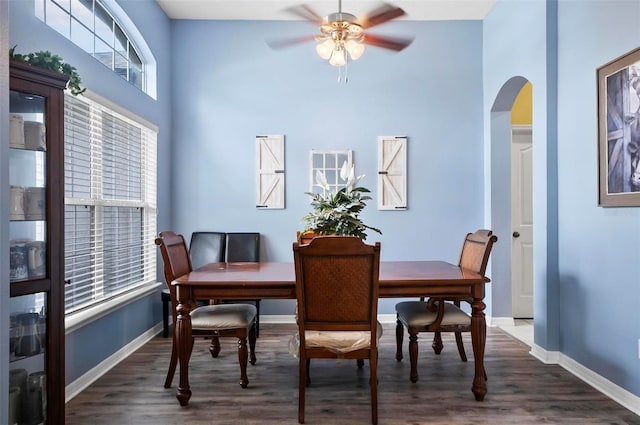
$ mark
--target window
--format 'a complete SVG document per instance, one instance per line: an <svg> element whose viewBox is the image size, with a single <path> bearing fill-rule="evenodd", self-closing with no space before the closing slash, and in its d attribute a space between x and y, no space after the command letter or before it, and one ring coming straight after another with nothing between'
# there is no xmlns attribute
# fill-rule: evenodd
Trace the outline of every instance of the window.
<svg viewBox="0 0 640 425"><path fill-rule="evenodd" d="M65 95L65 284L65 309L68 314L110 299L127 291L156 282L156 248L154 244L156 229L156 131L84 97Z"/></svg>
<svg viewBox="0 0 640 425"><path fill-rule="evenodd" d="M316 175L318 171L324 173L328 186L330 192L336 192L346 185L347 182L340 179L340 170L345 161L349 167L352 165L352 150L336 151L321 151L311 150L311 156L310 179L310 192L315 193L325 193L325 191L316 180Z"/></svg>
<svg viewBox="0 0 640 425"><path fill-rule="evenodd" d="M141 58L140 51L134 44L123 28L99 0L36 0L36 16L48 25L94 57L114 72L122 77L138 88L148 93L145 73L146 65Z"/></svg>

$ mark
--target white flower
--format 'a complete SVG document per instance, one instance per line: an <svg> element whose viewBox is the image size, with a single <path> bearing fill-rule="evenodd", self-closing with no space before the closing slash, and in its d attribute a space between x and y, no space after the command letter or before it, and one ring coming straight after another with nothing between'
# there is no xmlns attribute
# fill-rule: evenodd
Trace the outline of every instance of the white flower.
<svg viewBox="0 0 640 425"><path fill-rule="evenodd" d="M316 183L325 191L329 189L329 186L325 176L320 170L317 170L316 175Z"/></svg>
<svg viewBox="0 0 640 425"><path fill-rule="evenodd" d="M361 175L356 178L355 173L354 167L352 164L349 168L347 161L345 161L342 166L340 172L340 176L342 180L346 182L347 191L351 191L356 185L365 175Z"/></svg>
<svg viewBox="0 0 640 425"><path fill-rule="evenodd" d="M350 171L348 165L347 161L344 161L340 171L340 178L345 181L347 181L349 177L349 172L353 173L353 166L352 166Z"/></svg>

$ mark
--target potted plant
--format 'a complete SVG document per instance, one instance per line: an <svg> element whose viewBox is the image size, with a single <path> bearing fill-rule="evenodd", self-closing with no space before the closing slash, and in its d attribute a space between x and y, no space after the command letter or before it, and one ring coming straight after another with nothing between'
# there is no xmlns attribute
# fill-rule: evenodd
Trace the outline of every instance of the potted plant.
<svg viewBox="0 0 640 425"><path fill-rule="evenodd" d="M80 86L81 80L75 68L69 64L64 62L63 58L48 51L41 51L25 54L15 53L16 45L9 49L9 53L10 59L49 70L61 73L69 77L67 87L73 95L77 95L81 94L86 90Z"/></svg>
<svg viewBox="0 0 640 425"><path fill-rule="evenodd" d="M313 237L319 235L340 235L354 236L364 240L367 236L366 232L370 230L382 234L380 229L367 225L360 219L360 214L366 205L366 201L373 199L366 193L371 193L367 188L357 185L364 175L356 177L353 166L349 167L345 160L340 172L340 178L346 182L346 186L335 192L329 192L329 186L324 175L320 170L316 174L316 181L323 189L323 193L317 193L305 192L312 197L311 205L313 210L302 218L305 223L304 231L299 232L299 238L302 243L308 242Z"/></svg>

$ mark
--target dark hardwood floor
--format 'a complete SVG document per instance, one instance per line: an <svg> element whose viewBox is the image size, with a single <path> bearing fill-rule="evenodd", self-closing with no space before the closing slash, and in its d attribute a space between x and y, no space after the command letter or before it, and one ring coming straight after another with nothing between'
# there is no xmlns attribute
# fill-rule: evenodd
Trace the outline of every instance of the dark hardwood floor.
<svg viewBox="0 0 640 425"><path fill-rule="evenodd" d="M461 363L451 334L443 335L445 347L441 355L436 356L430 346L430 334L420 334L419 382L412 384L409 380L409 363L405 337L405 359L400 363L395 360L395 326L386 323L379 352L379 424L510 424L514 425L565 424L640 424L640 417L600 393L557 365L545 365L528 354L529 347L496 328L488 328L485 364L488 376L488 394L483 402L476 402L470 390L473 372L470 338L465 336L465 346L470 359L468 363ZM139 424L297 424L297 360L288 353L288 340L295 330L295 325L261 324L261 335L257 343L257 364L248 368L250 384L245 390L240 387L235 341L225 338L219 359L211 358L205 340L197 339L190 367L192 397L188 407L180 407L175 397L178 374L171 389L162 388L171 349L170 339L156 337L68 403L66 409L66 425ZM370 424L368 362L363 370L358 370L354 361L312 361L311 370L312 385L307 390L305 424Z"/></svg>

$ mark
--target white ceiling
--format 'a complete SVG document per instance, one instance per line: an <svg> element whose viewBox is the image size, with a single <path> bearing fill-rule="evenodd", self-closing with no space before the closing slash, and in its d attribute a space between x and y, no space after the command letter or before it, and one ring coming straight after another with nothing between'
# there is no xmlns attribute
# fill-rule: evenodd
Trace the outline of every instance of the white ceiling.
<svg viewBox="0 0 640 425"><path fill-rule="evenodd" d="M156 0L170 19L225 20L292 20L297 18L283 10L288 7L301 4L308 4L319 14L323 16L338 11L338 0L302 0L298 1L284 0ZM414 20L482 20L493 6L496 0L386 0L392 4L402 8L407 14L401 19ZM343 11L360 16L380 6L381 2L373 0L344 0L342 6Z"/></svg>

